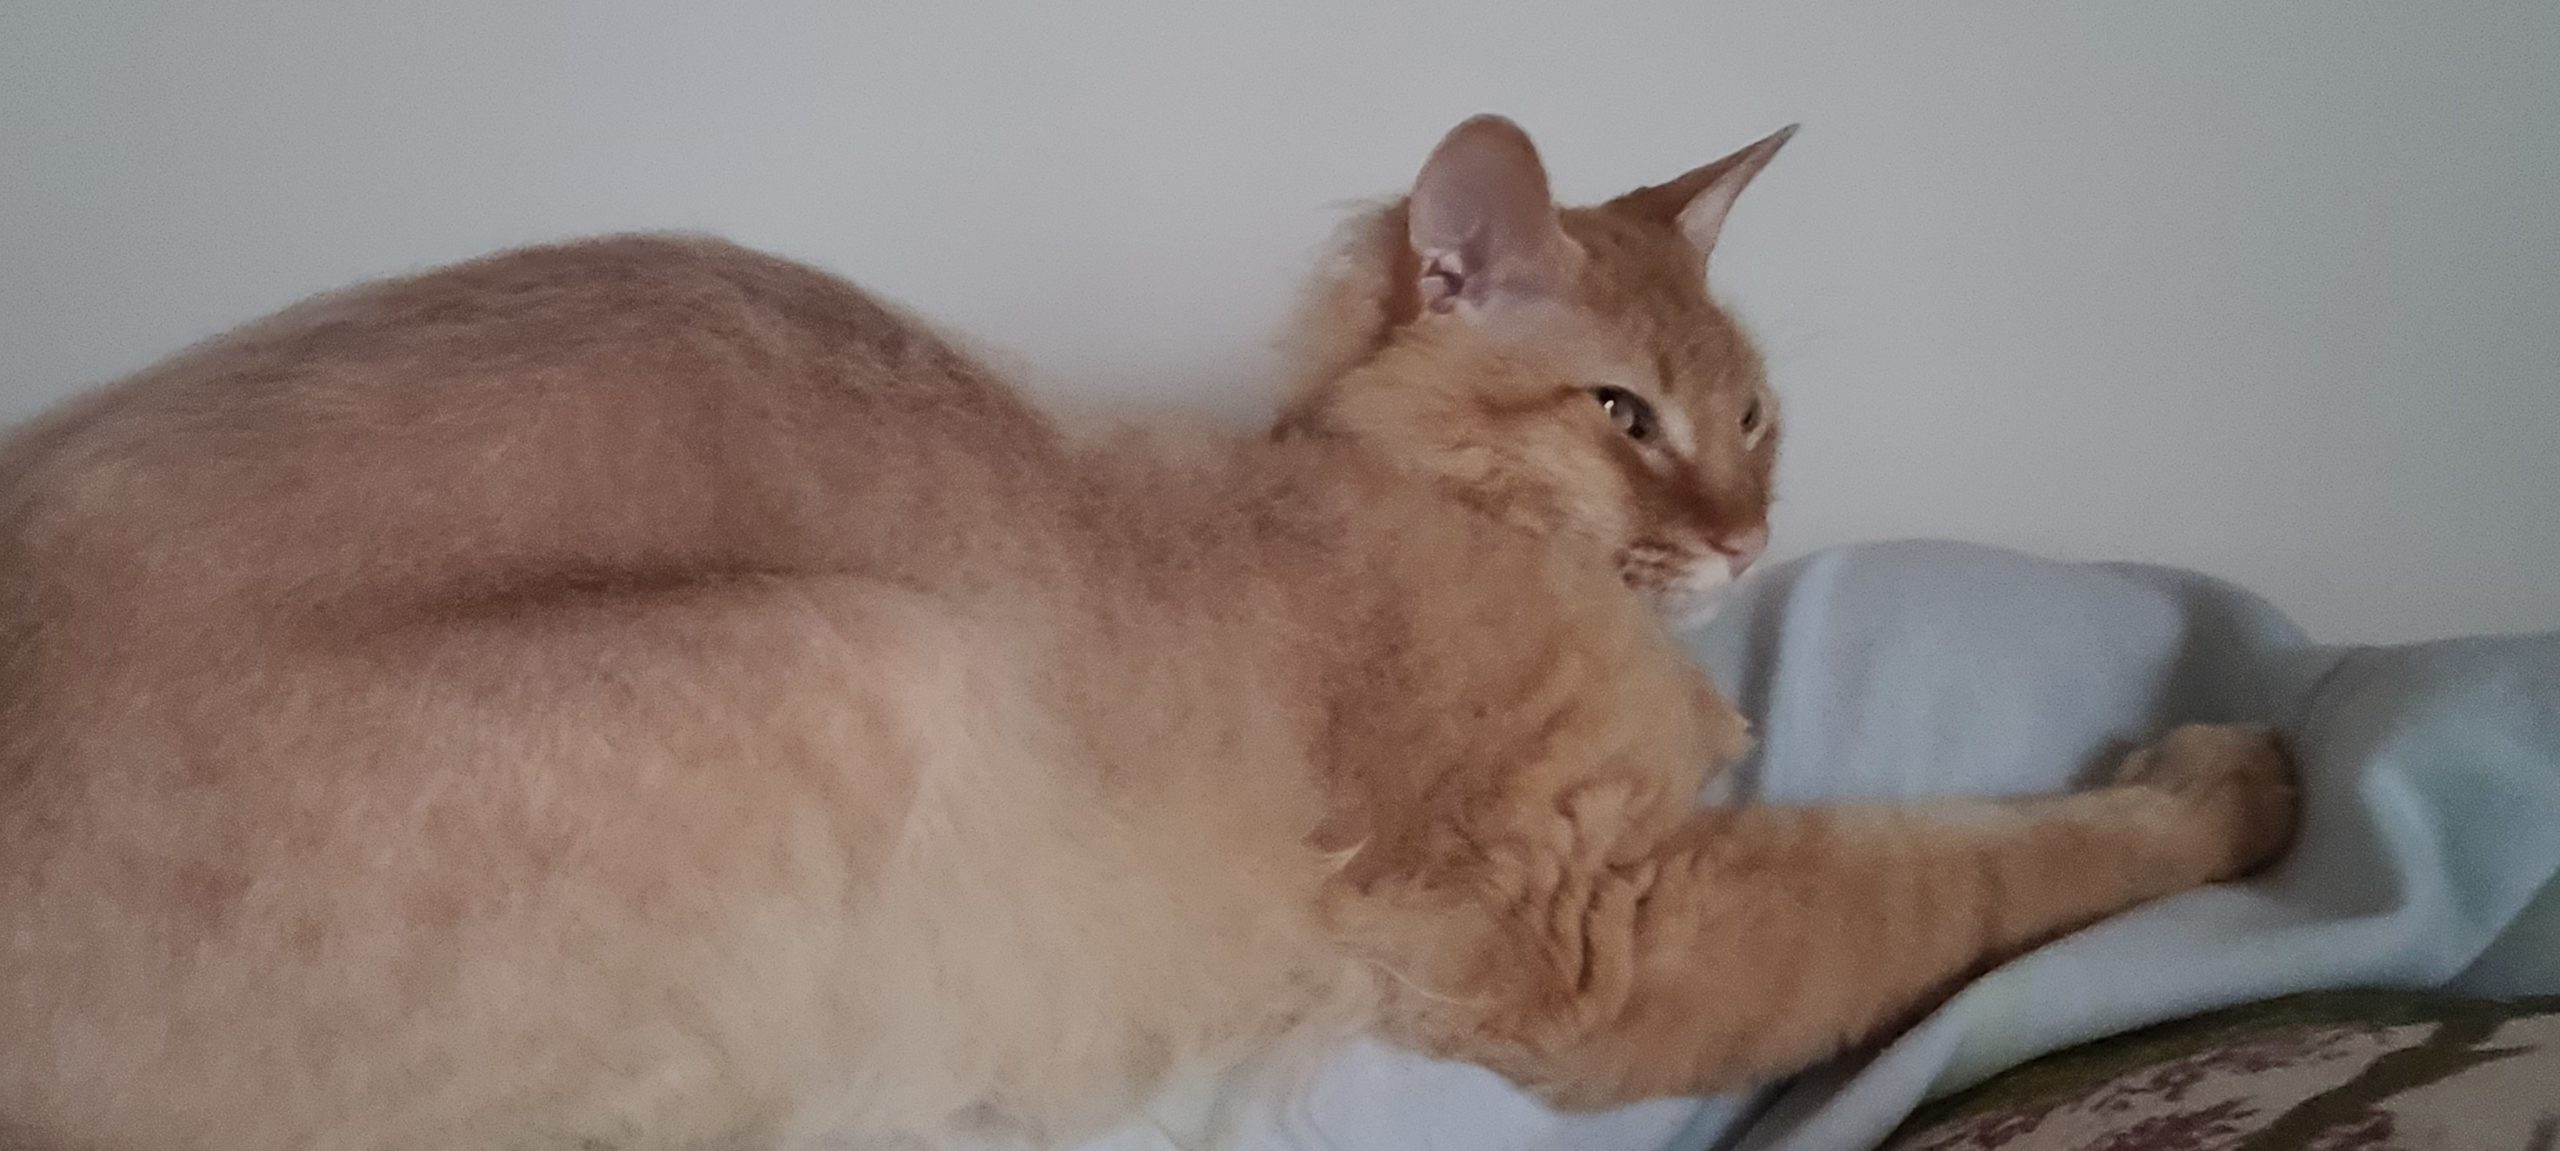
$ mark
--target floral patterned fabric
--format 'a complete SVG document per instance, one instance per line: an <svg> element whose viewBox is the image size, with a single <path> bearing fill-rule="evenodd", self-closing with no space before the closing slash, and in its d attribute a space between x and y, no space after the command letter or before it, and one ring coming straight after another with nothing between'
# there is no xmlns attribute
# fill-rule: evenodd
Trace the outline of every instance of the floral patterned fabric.
<svg viewBox="0 0 2560 1151"><path fill-rule="evenodd" d="M2499 1002L2405 992L2348 992L2289 997L2132 1033L2048 1056L1921 1110L1886 1144L1888 1151L2560 1151L2560 997Z"/></svg>

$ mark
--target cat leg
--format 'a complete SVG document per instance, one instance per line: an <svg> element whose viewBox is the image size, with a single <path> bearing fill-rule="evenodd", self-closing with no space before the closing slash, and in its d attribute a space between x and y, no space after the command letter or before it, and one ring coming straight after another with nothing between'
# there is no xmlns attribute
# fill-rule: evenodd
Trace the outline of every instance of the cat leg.
<svg viewBox="0 0 2560 1151"><path fill-rule="evenodd" d="M1633 862L1547 869L1554 882L1526 886L1484 918L1487 961L1454 970L1458 993L1433 1000L1412 1037L1428 1047L1488 1064L1566 1105L1584 1106L1745 1086L1791 1072L1915 1016L1966 978L2044 941L2150 899L2253 871L2288 845L2296 816L2290 769L2270 737L2255 728L2188 726L2130 757L2113 785L2087 793L2013 801L1953 800L1902 805L1762 806L1701 810Z"/></svg>

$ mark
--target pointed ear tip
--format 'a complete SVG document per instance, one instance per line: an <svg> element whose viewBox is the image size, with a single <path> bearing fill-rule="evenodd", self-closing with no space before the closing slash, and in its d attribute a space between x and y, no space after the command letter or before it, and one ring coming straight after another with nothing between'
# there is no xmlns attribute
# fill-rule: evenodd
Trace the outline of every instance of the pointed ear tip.
<svg viewBox="0 0 2560 1151"><path fill-rule="evenodd" d="M1486 112L1469 116L1454 127L1451 132L1492 131L1526 134L1516 122L1507 116L1498 113Z"/></svg>
<svg viewBox="0 0 2560 1151"><path fill-rule="evenodd" d="M1760 142L1759 147L1773 152L1791 140L1802 128L1801 122L1787 124L1772 132Z"/></svg>
<svg viewBox="0 0 2560 1151"><path fill-rule="evenodd" d="M1481 113L1469 117L1450 129L1443 137L1441 147L1445 148L1461 142L1485 142L1534 151L1534 146L1527 132L1516 122L1505 116L1493 113Z"/></svg>

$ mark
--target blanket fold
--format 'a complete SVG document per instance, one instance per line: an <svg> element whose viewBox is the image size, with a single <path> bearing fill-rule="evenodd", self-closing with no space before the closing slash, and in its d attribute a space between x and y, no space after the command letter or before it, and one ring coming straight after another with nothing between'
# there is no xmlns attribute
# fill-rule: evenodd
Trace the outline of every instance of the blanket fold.
<svg viewBox="0 0 2560 1151"><path fill-rule="evenodd" d="M2560 992L2560 633L2356 649L2319 646L2258 596L2204 576L2152 566L2061 563L1962 543L1908 542L1852 546L1810 556L1747 580L1692 649L1753 721L1761 740L1733 780L1737 794L1786 801L2039 793L2086 785L2132 745L2179 721L2260 721L2277 726L2303 774L2306 819L2294 851L2262 877L2158 901L2044 947L1981 978L1883 1049L1842 1059L1755 1097L1660 1101L1592 1116L1553 1113L1488 1073L1367 1044L1342 1054L1299 1105L1250 1133L1247 1146L1337 1151L1438 1148L1598 1151L1859 1151L1876 1146L1919 1104L2034 1057L2109 1033L2292 991L2361 986L2445 987L2496 995ZM1146 1136L1107 1147L1159 1146Z"/></svg>

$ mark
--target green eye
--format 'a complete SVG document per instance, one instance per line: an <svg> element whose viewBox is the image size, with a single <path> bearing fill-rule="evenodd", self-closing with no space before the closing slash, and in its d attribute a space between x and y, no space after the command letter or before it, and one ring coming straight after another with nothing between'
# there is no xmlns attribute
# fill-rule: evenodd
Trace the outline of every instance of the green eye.
<svg viewBox="0 0 2560 1151"><path fill-rule="evenodd" d="M1617 430L1634 440L1641 442L1649 440L1656 431L1656 419L1653 409L1644 399L1624 389L1611 386L1592 388L1592 394Z"/></svg>

